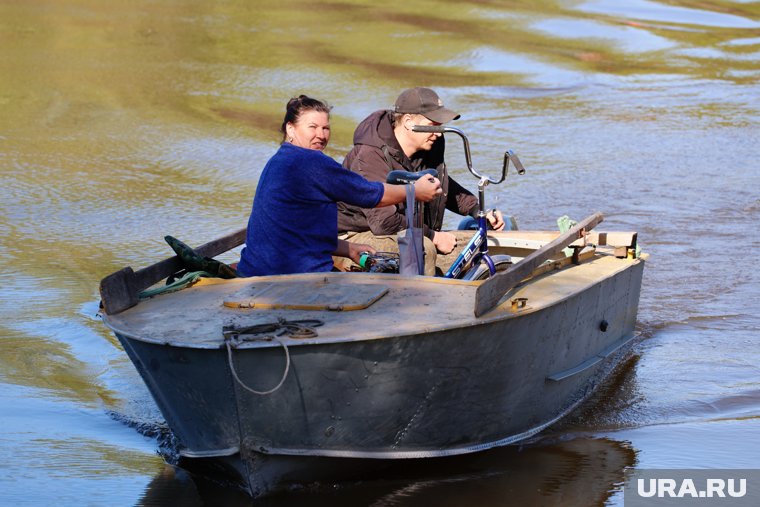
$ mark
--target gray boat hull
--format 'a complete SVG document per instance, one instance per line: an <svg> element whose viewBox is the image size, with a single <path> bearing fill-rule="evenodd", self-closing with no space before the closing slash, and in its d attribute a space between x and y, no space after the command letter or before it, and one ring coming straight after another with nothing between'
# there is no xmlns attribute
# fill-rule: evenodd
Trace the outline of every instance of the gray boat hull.
<svg viewBox="0 0 760 507"><path fill-rule="evenodd" d="M277 489L289 480L309 480L309 473L333 471L333 467L314 466L321 458L386 460L440 457L473 452L524 440L552 424L584 400L620 360L632 344L644 263L637 260L589 285L540 308L531 308L531 298L525 308L504 313L504 318L474 319L470 324L377 339L350 339L322 342L315 340L286 347L276 341L263 346L233 348L231 365L227 347L201 348L145 340L114 330L182 446L180 452L185 460L215 458L242 477L245 487L254 497ZM275 386L287 370L287 375L279 389L268 395L254 394L243 386L262 391ZM393 327L395 315L388 313L388 327ZM347 468L352 469L358 461L349 459Z"/></svg>

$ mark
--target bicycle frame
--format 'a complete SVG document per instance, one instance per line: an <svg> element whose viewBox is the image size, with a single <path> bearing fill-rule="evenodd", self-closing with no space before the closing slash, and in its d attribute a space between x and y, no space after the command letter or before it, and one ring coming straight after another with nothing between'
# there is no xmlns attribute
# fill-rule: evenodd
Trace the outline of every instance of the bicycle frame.
<svg viewBox="0 0 760 507"><path fill-rule="evenodd" d="M481 262L486 262L491 277L497 272L493 261L488 252L487 229L487 224L485 205L485 189L490 183L498 184L506 180L510 159L520 175L525 173L524 167L517 156L510 150L505 150L501 177L497 180L480 174L473 168L468 138L461 130L453 127L439 126L425 126L418 125L411 127L414 132L437 133L443 134L447 132L458 134L462 138L467 167L470 173L479 179L478 187L479 201L479 206L477 218L478 222L478 229L443 277L450 278L460 278L470 264L475 265Z"/></svg>
<svg viewBox="0 0 760 507"><path fill-rule="evenodd" d="M488 266L490 275L494 275L496 271L493 261L488 253L487 228L487 223L486 214L482 213L482 200L481 207L478 214L478 229L459 255L449 269L444 275L445 278L459 278L470 264L475 265L482 261L486 262Z"/></svg>

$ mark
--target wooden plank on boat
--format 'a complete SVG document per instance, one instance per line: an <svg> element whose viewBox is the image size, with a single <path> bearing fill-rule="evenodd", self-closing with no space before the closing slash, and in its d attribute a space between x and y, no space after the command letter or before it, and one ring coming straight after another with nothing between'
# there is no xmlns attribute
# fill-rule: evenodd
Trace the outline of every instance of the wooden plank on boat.
<svg viewBox="0 0 760 507"><path fill-rule="evenodd" d="M516 230L514 231L489 231L489 247L494 246L536 248L535 244L542 246L560 236L560 231L530 231ZM602 232L592 232L588 233L585 239L578 239L568 246L580 246L587 244L635 249L637 241L637 233L616 231Z"/></svg>
<svg viewBox="0 0 760 507"><path fill-rule="evenodd" d="M131 267L126 267L107 276L101 280L100 287L101 300L105 313L110 314L114 314L133 306L138 303L138 291L134 290L135 285L134 281L135 275Z"/></svg>
<svg viewBox="0 0 760 507"><path fill-rule="evenodd" d="M389 288L383 285L354 283L350 284L328 283L321 281L315 281L291 283L285 282L271 283L257 290L252 296L242 297L238 293L232 298L223 302L225 307L235 308L279 309L327 311L349 311L365 309L389 292Z"/></svg>
<svg viewBox="0 0 760 507"><path fill-rule="evenodd" d="M121 312L137 304L139 300L138 296L140 292L183 268L180 260L176 255L135 272L130 267L126 267L102 279L100 286L100 291L102 303L105 313L113 315ZM197 254L203 257L214 257L244 243L246 236L246 229L244 228L193 249Z"/></svg>
<svg viewBox="0 0 760 507"><path fill-rule="evenodd" d="M585 242L601 246L624 247L631 248L635 248L637 240L637 232L631 232L612 231L608 232L590 232Z"/></svg>
<svg viewBox="0 0 760 507"><path fill-rule="evenodd" d="M244 243L245 242L247 229L243 228L239 230L205 244L194 250L202 257L214 257L230 250Z"/></svg>
<svg viewBox="0 0 760 507"><path fill-rule="evenodd" d="M521 261L515 264L508 269L495 275L487 280L476 290L475 316L479 317L496 306L505 293L531 274L533 270L581 237L587 231L603 221L603 215L598 211L577 224L568 231L560 235L554 240L527 256Z"/></svg>

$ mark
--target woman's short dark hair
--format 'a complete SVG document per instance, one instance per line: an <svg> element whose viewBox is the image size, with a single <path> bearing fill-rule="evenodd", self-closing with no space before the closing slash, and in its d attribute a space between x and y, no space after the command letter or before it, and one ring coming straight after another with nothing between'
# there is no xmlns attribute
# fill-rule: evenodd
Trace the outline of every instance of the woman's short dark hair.
<svg viewBox="0 0 760 507"><path fill-rule="evenodd" d="M280 130L283 135L283 142L287 136L286 126L289 122L295 124L304 112L311 111L316 111L325 113L329 115L332 108L327 102L312 98L305 95L301 95L289 100L286 106L286 113L282 124Z"/></svg>

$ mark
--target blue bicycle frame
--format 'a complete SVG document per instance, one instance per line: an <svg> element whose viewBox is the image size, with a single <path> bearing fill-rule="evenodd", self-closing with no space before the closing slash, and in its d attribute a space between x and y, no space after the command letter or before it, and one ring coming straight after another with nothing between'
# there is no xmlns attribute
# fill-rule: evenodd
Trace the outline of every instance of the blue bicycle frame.
<svg viewBox="0 0 760 507"><path fill-rule="evenodd" d="M488 253L487 236L487 222L485 214L481 217L479 213L478 220L478 229L462 251L449 269L443 276L447 278L459 278L470 264L475 265L482 261L487 263L491 275L495 274L495 267L493 261Z"/></svg>

